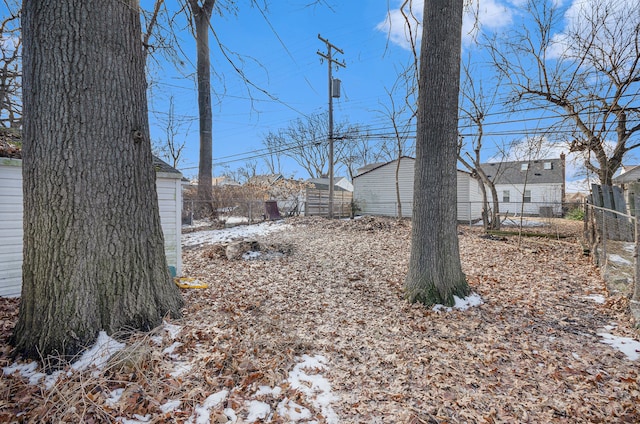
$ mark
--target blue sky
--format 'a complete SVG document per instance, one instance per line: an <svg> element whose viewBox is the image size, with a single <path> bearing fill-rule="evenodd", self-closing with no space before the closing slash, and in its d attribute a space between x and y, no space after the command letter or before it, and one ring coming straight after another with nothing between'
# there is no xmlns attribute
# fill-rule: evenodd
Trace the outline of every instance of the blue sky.
<svg viewBox="0 0 640 424"><path fill-rule="evenodd" d="M326 111L328 100L328 70L326 62L321 63L318 51L326 52L326 46L318 38L318 33L345 52L334 57L345 62L347 67L334 70L334 76L342 81L342 97L334 100L334 119L369 125L380 123L383 119L379 111L386 96L385 87L390 87L396 79L394 69L412 56L410 52L388 41L388 34L375 27L384 20L388 10L386 1L330 2L331 10L323 5L304 7L308 0L286 0L271 3L266 13L269 24L256 7L241 5L236 16L213 17L213 25L224 47L243 55L245 73L254 84L267 91L275 100L253 88L249 88L228 65L212 39L212 65L225 80L213 78L213 89L220 97L214 97L213 118L214 164L228 161L228 156L239 155L231 159L250 158L252 151L263 148L262 141L265 134L285 127L294 119ZM181 169L188 176L197 174L198 147L197 98L193 74L187 78L176 73L171 64L160 69L154 68L153 79L160 78L150 97L152 137L162 137L162 118L167 109L167 98L174 95L175 113L189 121L183 125L187 144ZM185 52L195 61L194 42L186 32L182 37ZM289 162L284 171L299 178L308 176ZM244 165L243 159L228 164L232 169ZM186 64L183 73L192 73L193 64ZM222 166L214 167L214 174L222 172Z"/></svg>
<svg viewBox="0 0 640 424"><path fill-rule="evenodd" d="M318 38L318 33L345 52L335 56L348 65L334 72L334 76L342 81L342 97L334 100L334 118L377 131L388 131L391 122L381 111L388 102L387 90L394 84L398 69L412 59L402 16L398 10L401 0L325 1L313 6L307 6L312 0L284 0L270 3L264 15L258 8L242 3L234 15L214 16L212 23L221 42L228 50L238 54L234 59L252 83L269 93L270 97L246 84L228 64L212 36L211 41L212 66L217 75L213 80L214 101L213 112L213 133L214 176L222 174L227 166L232 171L252 159L257 161L259 173L267 171L261 159L253 159L261 151L265 134L286 127L292 120L327 110L328 94L327 63L321 63L317 51L326 52L326 46ZM186 30L179 34L181 47L187 59L178 73L175 66L165 63L152 67L153 89L150 94L152 139L162 138L168 96L174 96L175 112L183 122L178 140L186 140L186 145L180 168L188 178L197 175L198 152L197 96L194 82L195 42ZM487 59L472 41L478 30L488 34L501 32L521 23L523 0L481 0L475 15L467 10L463 26L463 55L470 55L475 63L475 72L488 85L495 84L487 70ZM523 114L517 114L508 118L498 113L487 122L487 128L498 134L485 142L483 160L490 160L507 144L524 137L529 130L540 125L540 121L509 124L510 119L522 120ZM288 176L307 178L308 174L291 160L284 160L283 172ZM414 9L417 19L421 19L422 1L414 0ZM557 157L562 149L554 148L548 155ZM568 11L573 3L565 0L563 5ZM175 8L175 2L169 2L169 8ZM562 32L562 21L557 31ZM583 3L591 0L574 0Z"/></svg>
<svg viewBox="0 0 640 424"><path fill-rule="evenodd" d="M392 122L381 112L388 103L387 90L395 83L398 70L411 60L403 19L398 10L402 0L367 0L349 1L327 0L290 0L268 1L267 11L259 10L253 3L262 4L262 0L238 2L237 13L213 16L212 22L216 35L234 62L257 88L248 86L231 66L218 47L215 37L211 37L211 57L213 72L213 148L214 176L244 166L247 161L257 160L258 172L267 171L261 159L255 157L264 151L262 142L266 134L287 127L292 120L327 111L328 93L327 66L316 52L326 52L326 45L317 38L319 34L345 52L335 56L347 65L335 71L333 76L342 80L342 97L333 101L335 122L347 121L375 133L389 130ZM149 107L152 140L164 138L169 99L173 98L178 130L177 141L187 143L179 167L187 177L196 177L199 146L197 96L195 80L195 41L189 32L185 14L181 13L175 23L180 65L167 61L162 55L156 55L149 64ZM516 26L528 26L521 8L527 0L480 0L474 4L475 15L467 11L463 25L463 57L471 57L474 63L474 76L483 81L486 92L498 84L491 74L487 56L472 40L478 34L500 35ZM518 105L527 112L506 115L504 105L497 104L486 122L487 137L483 148L483 160L492 160L506 144L525 138L550 122L548 113ZM555 37L561 38L566 26L575 17L577 8L594 5L597 0L549 0L561 7L562 15L553 29ZM283 162L283 174L299 178L309 176L290 159ZM167 10L177 12L184 0L166 0ZM558 157L566 146L548 148L547 157ZM417 20L421 19L422 0L412 0ZM567 178L571 180L580 163L572 163L570 156ZM141 7L149 11L153 5L153 0L141 0ZM625 8L638 0L616 0ZM624 162L628 164L638 161L633 154ZM503 100L507 94L503 91L496 96ZM469 130L461 124L461 133Z"/></svg>

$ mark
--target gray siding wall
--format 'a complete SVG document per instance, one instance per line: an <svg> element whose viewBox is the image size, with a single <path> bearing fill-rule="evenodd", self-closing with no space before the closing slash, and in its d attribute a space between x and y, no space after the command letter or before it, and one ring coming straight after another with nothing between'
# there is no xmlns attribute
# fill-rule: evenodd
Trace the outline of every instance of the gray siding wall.
<svg viewBox="0 0 640 424"><path fill-rule="evenodd" d="M354 197L360 209L358 213L362 215L397 216L397 200L395 183L396 161L392 161L354 178ZM481 196L479 187L467 172L458 171L457 180L458 221L466 221L480 219ZM415 160L411 158L402 158L400 162L399 179L403 217L412 217L413 200L414 168Z"/></svg>
<svg viewBox="0 0 640 424"><path fill-rule="evenodd" d="M181 180L177 174L167 174L158 172L156 175L156 184L161 224L163 230L164 238L165 252L168 264L173 270L177 276L181 276L182 272L181 247L181 225L182 203L182 185Z"/></svg>
<svg viewBox="0 0 640 424"><path fill-rule="evenodd" d="M396 160L355 178L353 182L354 188L354 198L360 209L359 214L365 215L388 216L397 216L397 198L395 182ZM414 174L414 158L401 158L399 174L400 195L402 206L402 213L404 217L410 217L412 213Z"/></svg>
<svg viewBox="0 0 640 424"><path fill-rule="evenodd" d="M0 158L0 297L18 297L21 293L21 284L23 252L23 204L21 160ZM168 265L174 268L177 275L181 275L182 264L180 239L182 196L181 178L178 174L157 173L156 184L158 195L161 223L164 235L165 249Z"/></svg>
<svg viewBox="0 0 640 424"><path fill-rule="evenodd" d="M23 204L21 160L15 159L0 158L0 296L7 297L20 297L23 254Z"/></svg>

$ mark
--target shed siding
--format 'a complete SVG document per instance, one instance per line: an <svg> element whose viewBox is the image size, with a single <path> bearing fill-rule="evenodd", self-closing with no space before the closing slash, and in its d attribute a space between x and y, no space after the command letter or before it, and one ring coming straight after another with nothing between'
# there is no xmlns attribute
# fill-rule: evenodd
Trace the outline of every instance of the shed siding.
<svg viewBox="0 0 640 424"><path fill-rule="evenodd" d="M181 207L182 203L181 188L181 180L178 178L166 178L163 174L158 174L156 180L160 218L164 236L165 252L167 257L168 265L175 268L176 275L180 276L182 267L181 254L181 234L180 230L181 226Z"/></svg>
<svg viewBox="0 0 640 424"><path fill-rule="evenodd" d="M7 297L16 297L21 295L21 284L23 253L23 210L22 173L21 160L2 158L0 162L0 296Z"/></svg>
<svg viewBox="0 0 640 424"><path fill-rule="evenodd" d="M360 214L384 216L397 216L397 199L395 182L396 160L371 171L354 178L354 198L360 210ZM414 174L414 158L402 158L400 162L400 168L398 177L403 216L410 217L412 213Z"/></svg>
<svg viewBox="0 0 640 424"><path fill-rule="evenodd" d="M0 158L0 297L18 297L21 293L21 285L23 253L23 204L21 160ZM182 195L181 179L179 174L174 174L158 172L156 176L156 184L161 222L168 265L174 267L177 275L181 275L182 268L180 238Z"/></svg>
<svg viewBox="0 0 640 424"><path fill-rule="evenodd" d="M397 216L397 200L395 182L396 161L392 161L362 174L354 178L354 197L360 209L359 213L363 214L383 216ZM481 197L480 190L476 181L467 173L458 170L457 180L458 221L466 221L480 219ZM412 217L414 170L415 159L406 157L400 160L400 168L398 177L400 188L400 196L402 204L402 212L404 217Z"/></svg>

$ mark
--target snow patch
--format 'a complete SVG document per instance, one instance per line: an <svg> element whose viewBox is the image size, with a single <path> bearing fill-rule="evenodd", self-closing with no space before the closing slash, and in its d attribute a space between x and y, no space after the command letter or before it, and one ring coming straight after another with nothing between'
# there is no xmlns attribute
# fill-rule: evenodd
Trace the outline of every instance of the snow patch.
<svg viewBox="0 0 640 424"><path fill-rule="evenodd" d="M105 331L100 331L96 342L93 347L84 353L77 361L72 364L71 368L78 371L82 371L92 366L100 370L106 365L110 357L117 352L123 349L126 345L115 340L107 335Z"/></svg>
<svg viewBox="0 0 640 424"><path fill-rule="evenodd" d="M276 231L280 231L291 227L283 221L268 221L259 224L251 225L246 225L218 230L201 231L182 235L182 245L185 247L206 244L212 244L228 242L235 240L249 238L261 235L265 235Z"/></svg>
<svg viewBox="0 0 640 424"><path fill-rule="evenodd" d="M99 370L103 369L112 355L123 349L126 345L115 340L107 335L105 331L100 331L96 343L71 365L71 369L77 371L83 371L92 366L98 370L92 373L93 377L99 375ZM8 376L18 371L21 376L28 379L30 385L38 385L44 378L44 385L46 389L50 389L57 381L59 376L63 374L63 371L57 371L49 375L40 372L36 372L38 365L35 361L25 364L17 364L7 367L3 367L3 373ZM70 376L73 371L68 371L65 375Z"/></svg>
<svg viewBox="0 0 640 424"><path fill-rule="evenodd" d="M277 409L278 414L282 417L286 417L292 422L297 422L301 420L307 420L312 418L311 412L306 408L300 405L289 399L286 398L278 404Z"/></svg>
<svg viewBox="0 0 640 424"><path fill-rule="evenodd" d="M174 355L174 353L175 349L183 345L182 343L178 342L174 342L174 343L163 350L162 353L167 355L175 359L177 359L177 355Z"/></svg>
<svg viewBox="0 0 640 424"><path fill-rule="evenodd" d="M174 378L180 377L180 376L184 375L190 371L192 367L192 365L185 361L175 361L174 371L169 374Z"/></svg>
<svg viewBox="0 0 640 424"><path fill-rule="evenodd" d="M227 390L223 390L207 397L204 402L200 405L196 406L194 413L189 419L186 423L193 424L210 424L210 418L211 410L223 402L227 397L229 392Z"/></svg>
<svg viewBox="0 0 640 424"><path fill-rule="evenodd" d="M583 298L594 301L596 303L600 304L604 304L606 300L606 298L602 295L590 295Z"/></svg>
<svg viewBox="0 0 640 424"><path fill-rule="evenodd" d="M476 306L483 304L483 301L480 295L475 293L473 293L463 299L456 296L454 298L455 303L453 307L449 307L439 304L433 306L432 310L438 312L443 311L450 312L454 309L457 309L463 311Z"/></svg>
<svg viewBox="0 0 640 424"><path fill-rule="evenodd" d="M125 388L119 388L110 392L109 397L105 400L105 404L110 407L114 408L120 400L124 392Z"/></svg>
<svg viewBox="0 0 640 424"><path fill-rule="evenodd" d="M249 413L245 421L249 423L253 423L259 420L266 420L270 414L271 410L270 406L266 403L261 401L254 400L247 403L247 408Z"/></svg>
<svg viewBox="0 0 640 424"><path fill-rule="evenodd" d="M316 355L312 357L304 354L301 358L302 362L298 363L291 372L287 380L290 384L290 387L304 393L309 401L317 408L321 410L324 417L328 424L334 424L339 422L338 416L331 406L332 402L337 400L336 396L332 394L330 383L326 378L319 374L308 374L306 370L321 370L326 369L327 359L321 355Z"/></svg>
<svg viewBox="0 0 640 424"><path fill-rule="evenodd" d="M601 342L609 345L625 354L629 360L634 361L640 358L640 342L631 338L623 337L618 337L613 335L609 333L598 333L598 335L604 339Z"/></svg>
<svg viewBox="0 0 640 424"><path fill-rule="evenodd" d="M177 410L180 406L182 401L178 400L170 400L165 403L159 406L159 408L162 412L164 414Z"/></svg>
<svg viewBox="0 0 640 424"><path fill-rule="evenodd" d="M165 320L163 327L164 329L172 340L176 339L183 327L168 323Z"/></svg>

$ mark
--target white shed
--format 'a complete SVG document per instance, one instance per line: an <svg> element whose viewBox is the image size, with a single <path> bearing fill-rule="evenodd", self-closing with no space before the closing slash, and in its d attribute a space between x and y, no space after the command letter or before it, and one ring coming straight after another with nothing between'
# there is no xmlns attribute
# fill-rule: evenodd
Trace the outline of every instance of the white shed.
<svg viewBox="0 0 640 424"><path fill-rule="evenodd" d="M0 296L7 297L19 297L21 293L23 230L22 160L18 159L0 158ZM165 249L168 265L173 275L180 276L182 271L181 248L182 174L178 171L158 158L154 158L154 166L156 170L156 185L158 197L161 224L164 236Z"/></svg>
<svg viewBox="0 0 640 424"><path fill-rule="evenodd" d="M397 216L398 205L395 182L398 160L372 166L365 166L358 175L354 177L353 183L354 187L354 200L359 208L359 213L364 214L384 216ZM477 182L469 173L458 170L457 177L458 220L466 222L481 219L481 192ZM407 156L400 158L398 174L402 212L403 216L408 217L412 216L413 200L414 170L415 159Z"/></svg>
<svg viewBox="0 0 640 424"><path fill-rule="evenodd" d="M22 229L23 221L22 164L21 159L0 158L0 296L9 297L19 296L21 291L23 233Z"/></svg>

